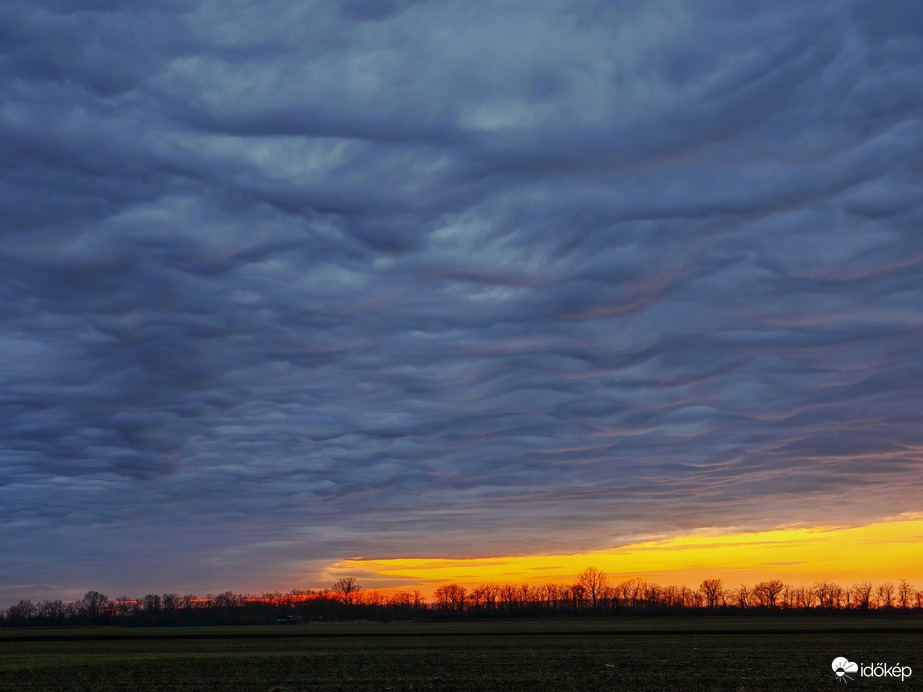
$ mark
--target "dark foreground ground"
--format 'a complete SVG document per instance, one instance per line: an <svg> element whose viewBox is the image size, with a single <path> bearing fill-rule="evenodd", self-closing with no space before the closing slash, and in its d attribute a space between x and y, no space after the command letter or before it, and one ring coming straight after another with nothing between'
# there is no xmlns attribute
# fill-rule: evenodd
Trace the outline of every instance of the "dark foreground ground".
<svg viewBox="0 0 923 692"><path fill-rule="evenodd" d="M485 690L837 690L923 690L923 622L919 620L814 618L652 618L615 620L431 623L275 625L269 626L0 631L0 690ZM875 679L853 674L845 686L834 674L830 662L840 655L858 663L885 663L911 666L913 675L903 681L890 677Z"/></svg>

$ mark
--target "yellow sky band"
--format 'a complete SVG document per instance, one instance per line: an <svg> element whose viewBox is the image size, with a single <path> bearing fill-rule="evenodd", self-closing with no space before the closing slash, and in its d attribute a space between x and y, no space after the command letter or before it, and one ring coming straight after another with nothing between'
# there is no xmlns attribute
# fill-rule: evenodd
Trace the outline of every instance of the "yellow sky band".
<svg viewBox="0 0 923 692"><path fill-rule="evenodd" d="M361 574L368 583L378 578L391 587L403 580L408 587L419 588L450 581L468 585L492 582L530 583L569 582L587 566L594 566L608 573L611 581L637 577L664 584L697 586L704 578L721 577L729 586L777 578L794 585L811 583L818 580L840 581L844 586L860 580L879 582L906 579L912 583L923 583L923 519L918 514L856 527L821 526L808 528L781 528L758 532L709 531L578 554L509 556L458 559L442 558L348 559L332 565L331 574Z"/></svg>

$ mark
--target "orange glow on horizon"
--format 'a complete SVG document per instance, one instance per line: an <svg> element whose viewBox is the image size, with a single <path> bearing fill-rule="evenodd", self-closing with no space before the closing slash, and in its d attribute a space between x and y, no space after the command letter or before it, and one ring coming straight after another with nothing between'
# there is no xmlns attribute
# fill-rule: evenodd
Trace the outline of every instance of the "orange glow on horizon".
<svg viewBox="0 0 923 692"><path fill-rule="evenodd" d="M331 571L338 574L361 574L366 583L385 577L390 584L403 580L405 587L429 590L445 582L455 582L466 586L490 583L569 583L589 565L607 572L612 583L637 576L651 582L697 587L705 578L721 578L728 585L751 584L768 579L781 579L790 585L807 585L823 579L848 585L865 579L877 583L906 579L912 583L923 582L923 517L907 514L898 519L854 527L821 526L806 528L780 528L757 532L708 531L577 554L508 556L476 558L410 558L376 559L352 558L334 564Z"/></svg>

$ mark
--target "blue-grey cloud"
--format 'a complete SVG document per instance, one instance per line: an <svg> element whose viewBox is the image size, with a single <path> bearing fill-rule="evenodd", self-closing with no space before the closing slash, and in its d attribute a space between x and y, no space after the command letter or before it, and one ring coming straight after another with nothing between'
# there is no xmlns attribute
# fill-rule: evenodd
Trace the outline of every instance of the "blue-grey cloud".
<svg viewBox="0 0 923 692"><path fill-rule="evenodd" d="M921 338L921 143L923 25L915 3L751 4L738 12L713 2L503 4L488 11L461 2L190 3L10 2L0 12L0 264L0 544L7 557L0 596L102 587L110 590L245 587L289 578L309 581L324 564L347 555L452 555L590 549L645 535L708 526L766 527L789 522L848 523L919 509Z"/></svg>

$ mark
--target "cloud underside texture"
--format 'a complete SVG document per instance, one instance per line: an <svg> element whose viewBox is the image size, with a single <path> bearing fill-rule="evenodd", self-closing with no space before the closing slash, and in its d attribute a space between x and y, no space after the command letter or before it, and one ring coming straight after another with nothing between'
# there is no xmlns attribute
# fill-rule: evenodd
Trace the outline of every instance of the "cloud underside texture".
<svg viewBox="0 0 923 692"><path fill-rule="evenodd" d="M738 11L727 3L500 3L488 9L463 2L160 2L138 7L102 2L6 3L0 11L0 480L0 513L8 583L66 582L68 573L89 579L127 562L146 574L195 576L298 565L350 555L468 555L585 549L701 526L765 527L787 522L848 523L920 508L923 247L921 189L923 16L915 3L753 3Z"/></svg>

